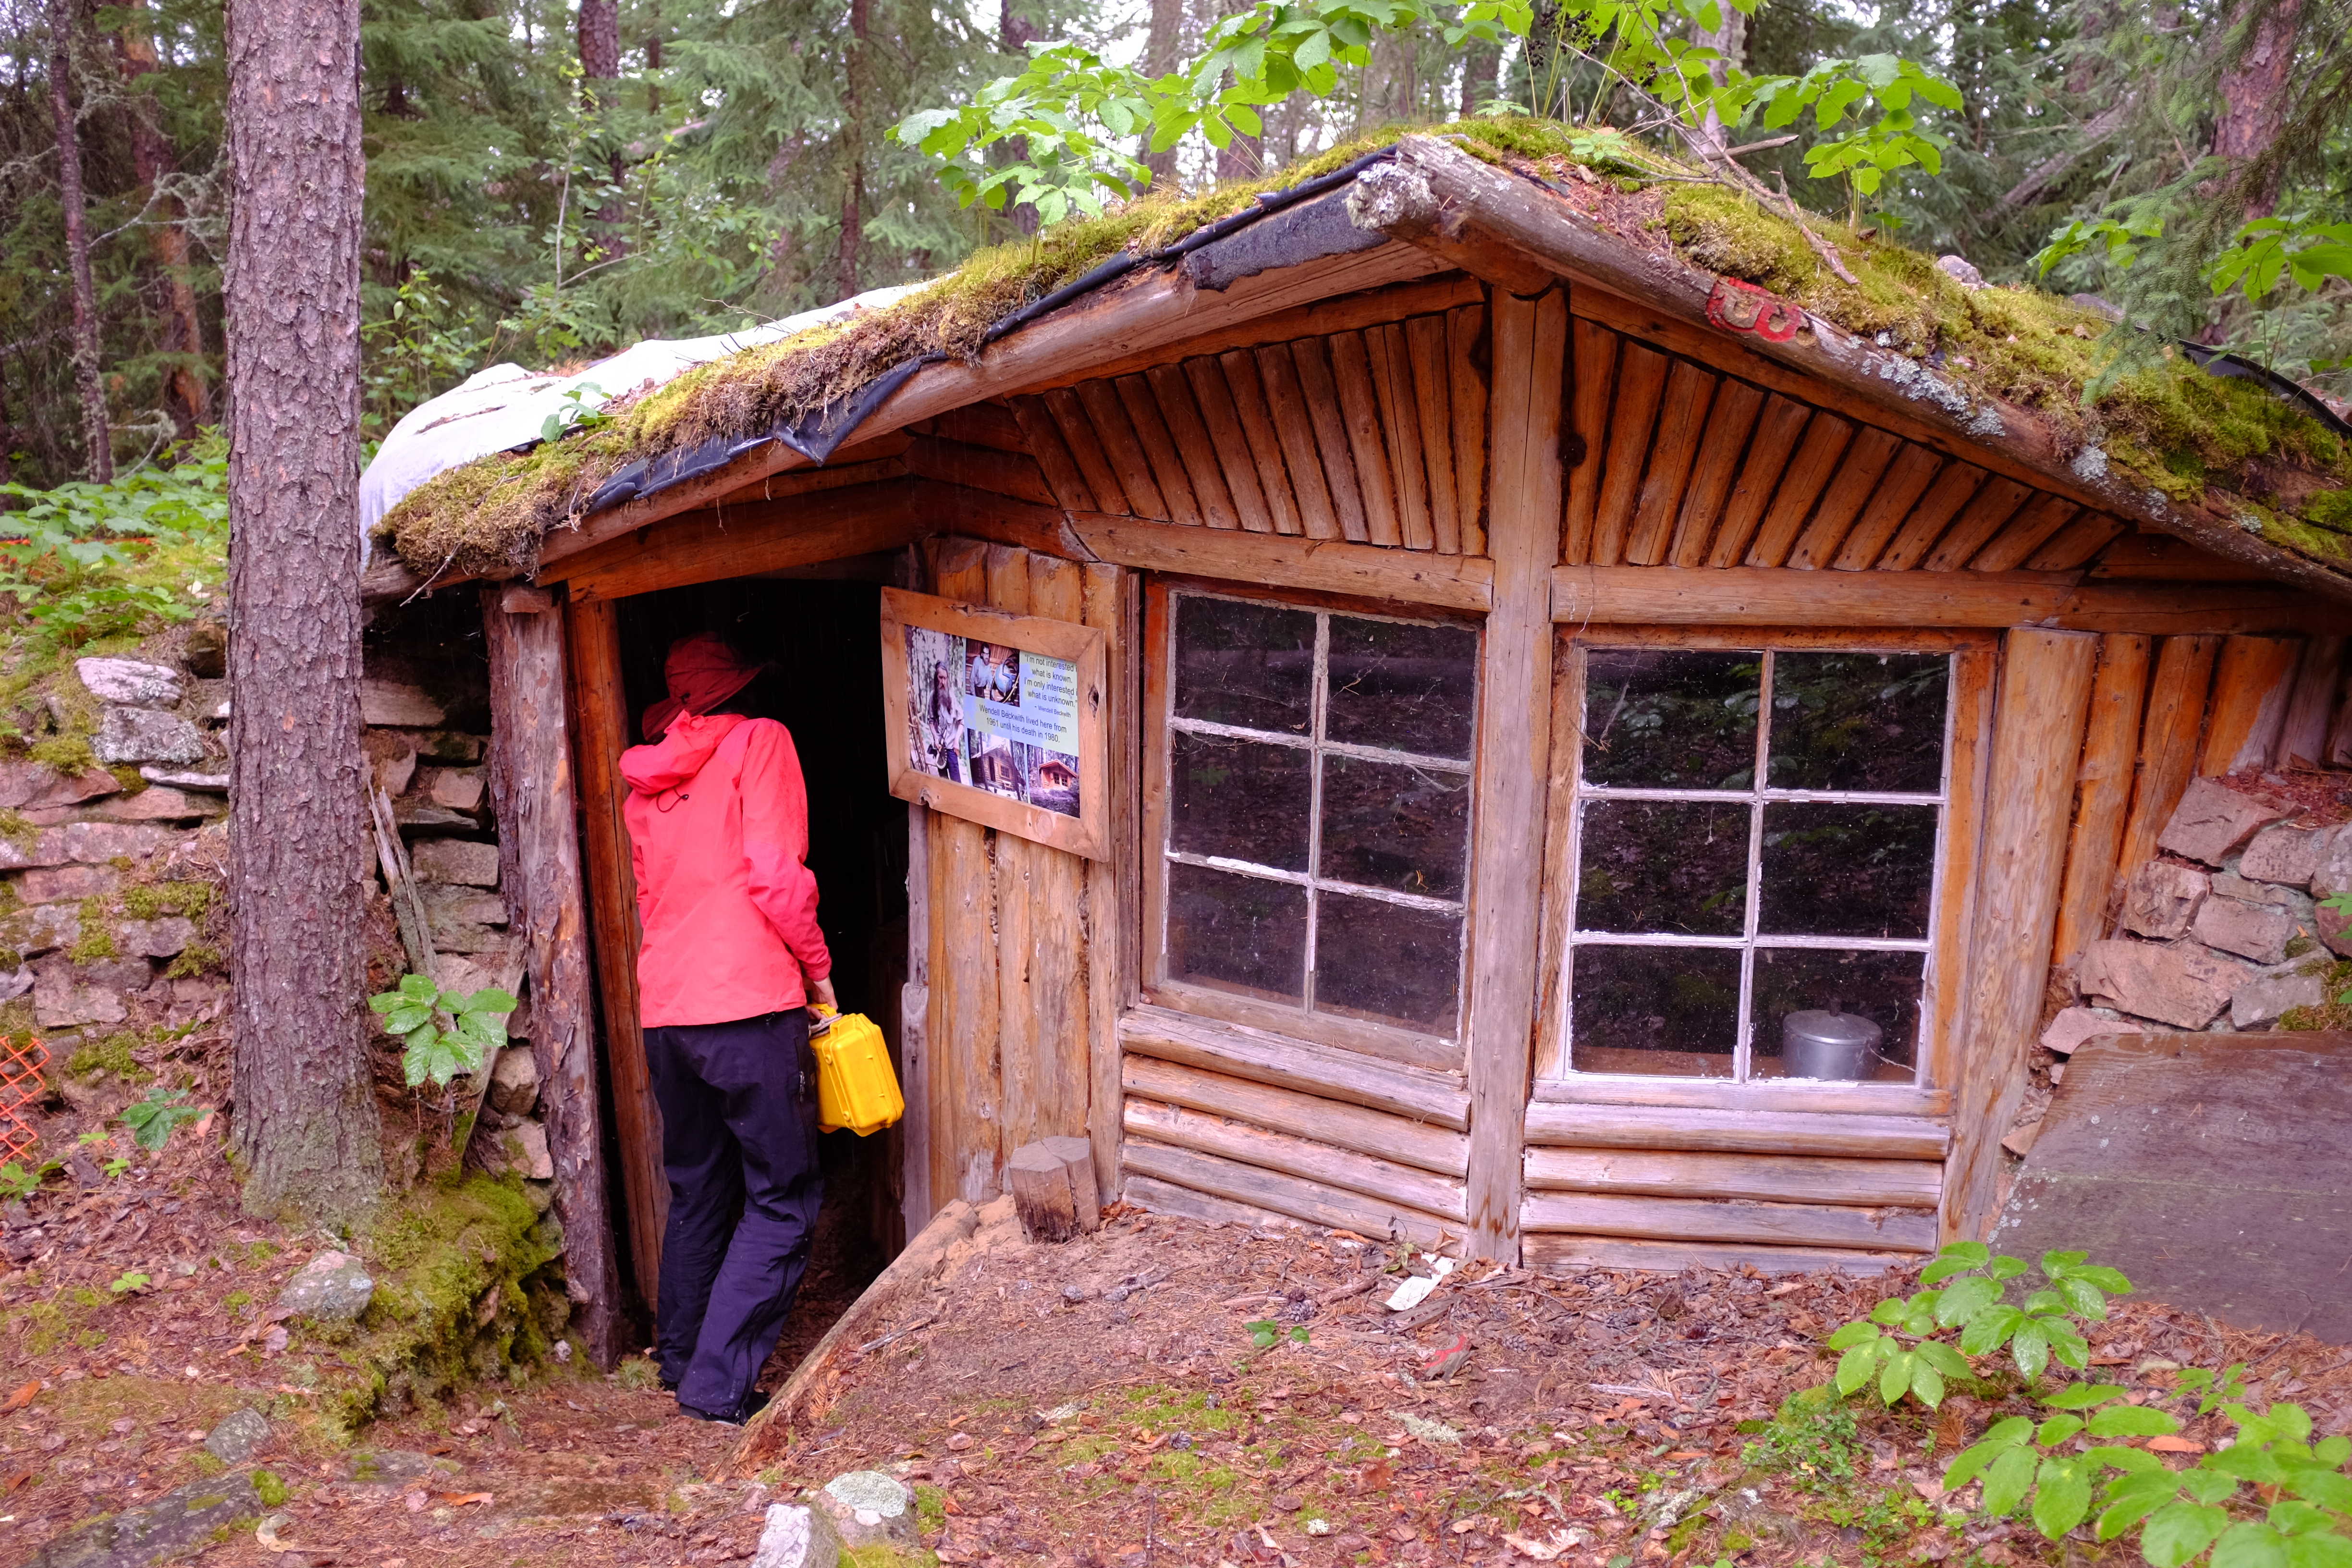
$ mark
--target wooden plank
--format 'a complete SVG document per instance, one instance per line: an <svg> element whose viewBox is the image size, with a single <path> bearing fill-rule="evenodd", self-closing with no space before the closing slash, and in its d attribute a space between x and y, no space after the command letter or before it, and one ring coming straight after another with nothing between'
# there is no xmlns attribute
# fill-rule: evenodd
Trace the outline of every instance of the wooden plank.
<svg viewBox="0 0 2352 1568"><path fill-rule="evenodd" d="M1766 397L1760 390L1742 381L1726 380L1716 395L1694 470L1677 515L1668 559L1674 566L1690 568L1706 565L1717 523L1721 518Z"/></svg>
<svg viewBox="0 0 2352 1568"><path fill-rule="evenodd" d="M1166 1104L1185 1107L1458 1178L1467 1173L1469 1142L1465 1134L1400 1116L1139 1055L1124 1061L1121 1082L1127 1094Z"/></svg>
<svg viewBox="0 0 2352 1568"><path fill-rule="evenodd" d="M1139 1174L1123 1176L1123 1191L1126 1201L1150 1213L1192 1219L1207 1225L1234 1226L1243 1230L1269 1235L1306 1235L1318 1227L1292 1216Z"/></svg>
<svg viewBox="0 0 2352 1568"><path fill-rule="evenodd" d="M2145 710L2132 804L2116 864L2116 876L2126 879L2156 852L2156 844L2194 773L2208 694L2221 639L2214 636L2167 637L2159 646Z"/></svg>
<svg viewBox="0 0 2352 1568"><path fill-rule="evenodd" d="M1937 1243L1934 1214L1911 1208L1870 1209L1785 1203L1739 1203L1600 1194L1531 1191L1527 1193L1520 1223L1529 1231L1561 1231L1632 1238L1832 1247L1916 1253L1933 1252Z"/></svg>
<svg viewBox="0 0 2352 1568"><path fill-rule="evenodd" d="M1089 958L1087 933L1081 919L1088 866L1084 858L1046 845L1027 845L1028 939L1024 945L1004 945L1004 970L1025 966L1034 1051L1037 1136L1086 1136L1089 1121L1091 1040L1087 973ZM1074 563L1031 553L1027 561L1027 615L1083 624L1085 568ZM1017 890L1000 887L1000 944L1010 942L1002 910ZM1000 835L999 876L1007 870Z"/></svg>
<svg viewBox="0 0 2352 1568"><path fill-rule="evenodd" d="M1144 377L1182 463L1183 468L1208 527L1233 531L1242 526L1241 517L1223 470L1219 454L1195 402L1184 367L1165 364L1146 372Z"/></svg>
<svg viewBox="0 0 2352 1568"><path fill-rule="evenodd" d="M1135 995L1135 948L1139 927L1130 890L1139 885L1136 750L1139 741L1134 693L1137 625L1133 575L1114 564L1087 564L1084 569L1081 614L1085 624L1108 634L1106 732L1111 738L1108 823L1113 859L1102 865L1087 864L1084 868L1088 1092L1086 1124L1094 1147L1097 1188L1107 1201L1118 1197L1121 1053L1118 1019Z"/></svg>
<svg viewBox="0 0 2352 1568"><path fill-rule="evenodd" d="M1743 563L1775 490L1813 411L1805 405L1777 395L1768 397L1745 459L1727 502L1706 563L1712 569L1732 569Z"/></svg>
<svg viewBox="0 0 2352 1568"><path fill-rule="evenodd" d="M2138 1300L2174 1308L2184 1321L2207 1312L2237 1329L2306 1335L2331 1348L2352 1341L2352 1295L2343 1289L2344 1258L2352 1249L2352 1184L2343 1154L2343 1131L2352 1109L2352 1036L2342 1031L2272 1034L2148 1034L2096 1037L2074 1053L2002 1215L2002 1249L2033 1257L2045 1247L2090 1248L2092 1257L2126 1270ZM2304 1353L2281 1342L2267 1367L2273 1380L2291 1378Z"/></svg>
<svg viewBox="0 0 2352 1568"><path fill-rule="evenodd" d="M1376 1196L1188 1149L1141 1141L1130 1135L1123 1147L1122 1163L1126 1172L1298 1218L1313 1225L1383 1237L1394 1232L1442 1251L1463 1237L1462 1222Z"/></svg>
<svg viewBox="0 0 2352 1568"><path fill-rule="evenodd" d="M2198 770L2201 776L2214 776L2268 768L2274 743L2283 727L2303 644L2299 638L2234 636L2223 642L2215 673L2203 746Z"/></svg>
<svg viewBox="0 0 2352 1568"><path fill-rule="evenodd" d="M1095 558L1132 567L1221 580L1266 584L1410 604L1482 611L1490 604L1495 568L1488 559L1395 551L1370 545L1189 530L1122 518L1075 516L1071 527Z"/></svg>
<svg viewBox="0 0 2352 1568"><path fill-rule="evenodd" d="M2045 494L2037 496L1999 533L1969 560L1969 569L1982 571L2006 571L2019 568L2071 523L2081 509L2067 498Z"/></svg>
<svg viewBox="0 0 2352 1568"><path fill-rule="evenodd" d="M1255 366L1279 446L1279 459L1286 467L1289 491L1297 506L1300 531L1309 539L1338 540L1345 537L1333 505L1316 437L1315 427L1288 344L1272 344L1255 350Z"/></svg>
<svg viewBox="0 0 2352 1568"><path fill-rule="evenodd" d="M1865 1277L1917 1266L1916 1255L1749 1245L1702 1245L1533 1232L1525 1238L1526 1266L1549 1274L1573 1275L1591 1269L1643 1270L1679 1274L1694 1268L1725 1270L1751 1268L1765 1275L1801 1274L1832 1271Z"/></svg>
<svg viewBox="0 0 2352 1568"><path fill-rule="evenodd" d="M1012 414L1025 434L1029 450L1046 477L1054 504L1076 510L1115 511L1124 510L1124 503L1114 480L1109 480L1108 501L1097 503L1097 489L1088 481L1055 417L1038 398L1015 399ZM1078 425L1085 429L1082 416Z"/></svg>
<svg viewBox="0 0 2352 1568"><path fill-rule="evenodd" d="M1616 334L1580 318L1572 320L1572 387L1570 395L1567 487L1562 530L1562 559L1570 564L1590 563L1606 451L1609 412L1615 384L1621 340Z"/></svg>
<svg viewBox="0 0 2352 1568"><path fill-rule="evenodd" d="M1437 315L1409 319L1402 324L1410 364L1420 445L1425 468L1429 506L1435 549L1446 554L1463 554L1459 496L1453 468L1454 432L1450 410L1452 371L1447 353L1445 319Z"/></svg>
<svg viewBox="0 0 2352 1568"><path fill-rule="evenodd" d="M1786 564L1801 569L1827 568L1836 558L1866 502L1874 495L1902 444L1895 436L1872 426L1864 426L1854 438L1809 522L1790 552Z"/></svg>
<svg viewBox="0 0 2352 1568"><path fill-rule="evenodd" d="M1368 329L1363 335L1376 395L1400 531L1400 542L1407 549L1430 550L1435 546L1430 511L1429 483L1423 458L1421 430L1410 363L1401 325L1387 323Z"/></svg>
<svg viewBox="0 0 2352 1568"><path fill-rule="evenodd" d="M1330 368L1363 505L1367 541L1374 545L1397 546L1402 542L1395 484L1381 419L1380 395L1375 386L1368 346L1360 333L1342 332L1328 337ZM1307 371L1307 361L1301 355L1299 362L1303 376Z"/></svg>
<svg viewBox="0 0 2352 1568"><path fill-rule="evenodd" d="M1883 626L1894 626L1997 627L2040 621L2056 614L2072 595L2071 578L2048 574L1826 574L1787 568L1742 567L1685 571L1670 567L1560 567L1554 573L1553 619L1563 624Z"/></svg>
<svg viewBox="0 0 2352 1568"><path fill-rule="evenodd" d="M906 509L930 534L952 534L1040 552L1067 559L1085 559L1087 552L1068 525L1068 513L1059 507L1041 506L990 492L925 479L913 481Z"/></svg>
<svg viewBox="0 0 2352 1568"><path fill-rule="evenodd" d="M2127 528L2121 520L2103 511L2084 510L2023 562L2026 570L2073 570L2083 566Z"/></svg>
<svg viewBox="0 0 2352 1568"><path fill-rule="evenodd" d="M910 506L917 480L898 480L781 500L688 513L542 569L541 582L564 581L573 600L608 600L658 589L712 581L897 547L929 531Z"/></svg>
<svg viewBox="0 0 2352 1568"><path fill-rule="evenodd" d="M869 460L851 460L847 449L836 454L835 460L826 466L772 474L719 497L707 504L721 509L882 481L905 476L908 472L904 456L913 438L901 434L870 445L894 447L890 455ZM594 546L568 529L558 529L542 540L541 563Z"/></svg>
<svg viewBox="0 0 2352 1568"><path fill-rule="evenodd" d="M1654 565L1666 559L1685 489L1716 387L1716 377L1685 361L1675 361L1670 373L1660 411L1657 439L1641 490L1625 547L1625 560L1632 564Z"/></svg>
<svg viewBox="0 0 2352 1568"><path fill-rule="evenodd" d="M1294 342L1287 347L1312 425L1324 474L1328 485L1339 538L1361 543L1369 539L1366 502L1351 444L1351 416L1343 410L1322 340L1310 338Z"/></svg>
<svg viewBox="0 0 2352 1568"><path fill-rule="evenodd" d="M2340 636L2317 636L2309 639L2298 672L2273 761L2280 767L2320 766L2326 757L2329 725L2341 681L2346 638Z"/></svg>
<svg viewBox="0 0 2352 1568"><path fill-rule="evenodd" d="M1608 566L1624 563L1626 543L1647 459L1653 448L1653 432L1672 360L1643 344L1629 340L1621 347L1613 405L1608 429L1606 458L1595 510L1591 558L1594 564Z"/></svg>
<svg viewBox="0 0 2352 1568"><path fill-rule="evenodd" d="M1963 1075L1964 1010L1969 1003L1979 904L1978 868L1990 802L1990 787L1997 693L2000 678L2000 645L1988 641L1956 649L1946 768L1948 795L1943 835L1946 868L1936 891L1935 945L1929 961L1936 979L1932 1012L1926 1029L1927 1058L1923 1078L1938 1100L1932 1114L1949 1116L1955 1100L1954 1088Z"/></svg>
<svg viewBox="0 0 2352 1568"><path fill-rule="evenodd" d="M1969 563L2036 493L2014 479L1995 476L1978 488L1954 522L1921 563L1928 571L1958 571Z"/></svg>
<svg viewBox="0 0 2352 1568"><path fill-rule="evenodd" d="M1879 571L1907 571L1918 566L1948 531L1955 518L1969 505L1989 477L1984 469L1960 460L1948 460L1906 518L1875 565Z"/></svg>
<svg viewBox="0 0 2352 1568"><path fill-rule="evenodd" d="M2054 623L2072 629L2144 632L2157 635L2328 632L2344 626L2346 614L2330 600L2276 583L2200 585L2130 582L2084 583L2068 596Z"/></svg>
<svg viewBox="0 0 2352 1568"><path fill-rule="evenodd" d="M1538 1100L1529 1104L1525 1132L1529 1145L1936 1161L1943 1160L1950 1142L1947 1127L1937 1120L1919 1117L1627 1105L1618 1106Z"/></svg>
<svg viewBox="0 0 2352 1568"><path fill-rule="evenodd" d="M1077 402L1079 417L1100 443L1102 453L1126 499L1126 509L1135 515L1173 521L1170 501L1164 499L1151 460L1139 437L1117 386L1107 380L1089 380L1069 390ZM1061 409L1048 394L1048 407Z"/></svg>
<svg viewBox="0 0 2352 1568"><path fill-rule="evenodd" d="M921 477L1003 495L1039 505L1061 504L1038 463L1030 456L948 441L934 437L918 437L910 447L906 458L910 471Z"/></svg>
<svg viewBox="0 0 2352 1568"><path fill-rule="evenodd" d="M1447 371L1450 382L1453 437L1453 463L1463 554L1486 554L1485 498L1484 486L1487 458L1486 441L1487 386L1477 363L1477 348L1486 322L1484 302L1473 302L1447 311Z"/></svg>
<svg viewBox="0 0 2352 1568"><path fill-rule="evenodd" d="M1014 406L1025 425L1051 422L1052 431L1075 470L1077 481L1074 486L1047 458L1048 444L1042 431L1034 443L1066 508L1113 512L1132 512L1134 508L1076 392L1060 387L1035 398L1016 399ZM1097 498L1096 506L1085 507L1067 498L1082 491Z"/></svg>
<svg viewBox="0 0 2352 1568"><path fill-rule="evenodd" d="M511 934L522 936L540 1104L552 1161L555 1212L565 1231L565 1278L577 1288L576 1322L590 1359L609 1371L631 1347L607 1196L593 994L595 978L587 930L562 618L551 613L509 613L499 601L509 589L484 588L483 611L494 747L491 790L502 851L513 851L516 875L504 879Z"/></svg>
<svg viewBox="0 0 2352 1568"><path fill-rule="evenodd" d="M1462 1131L1468 1128L1469 1099L1458 1076L1414 1068L1243 1026L1198 1018L1148 1005L1129 1009L1120 1021L1119 1033L1126 1054L1170 1061Z"/></svg>
<svg viewBox="0 0 2352 1568"><path fill-rule="evenodd" d="M1525 1176L1529 1188L1632 1194L1935 1209L1940 1196L1942 1171L1940 1162L1852 1158L1832 1159L1712 1152L1535 1147L1528 1150Z"/></svg>
<svg viewBox="0 0 2352 1568"><path fill-rule="evenodd" d="M1236 349L1218 359L1239 419L1276 533L1296 536L1306 532L1300 507L1288 475L1283 444L1259 374L1255 354Z"/></svg>
<svg viewBox="0 0 2352 1568"><path fill-rule="evenodd" d="M2272 581L2270 574L2252 565L2202 550L2188 541L2168 535L2133 532L2119 536L2102 552L2087 574L2094 579L2118 578L2210 583L2222 581Z"/></svg>
<svg viewBox="0 0 2352 1568"><path fill-rule="evenodd" d="M635 964L640 944L631 847L621 812L626 791L616 770L619 754L632 742L614 607L608 601L569 602L564 612L572 676L572 709L577 722L575 754L586 855L587 915L603 1009L605 1064L610 1074L628 1251L638 1295L649 1307L656 1302L669 1192L661 1159L661 1118L650 1088L640 1030Z"/></svg>
<svg viewBox="0 0 2352 1568"><path fill-rule="evenodd" d="M907 806L908 860L906 885L908 911L908 978L901 989L898 1068L905 1108L899 1129L902 1152L900 1181L904 1235L917 1237L939 1209L932 1194L933 1068L929 1029L930 1007L929 853L933 836L929 809L910 802Z"/></svg>
<svg viewBox="0 0 2352 1568"><path fill-rule="evenodd" d="M2103 637L2084 747L2077 773L2077 795L2051 961L2053 967L2071 968L2088 942L2103 937L2131 794L2154 643L2146 636L2118 635Z"/></svg>
<svg viewBox="0 0 2352 1568"><path fill-rule="evenodd" d="M1002 837L966 820L933 812L930 850L931 1014L929 1033L933 1042L931 1183L934 1201L987 1202L1001 1191L1003 1097L998 1026L1001 1015L992 848ZM931 555L930 577L940 595L982 605L989 599L989 546L969 540L935 541Z"/></svg>
<svg viewBox="0 0 2352 1568"><path fill-rule="evenodd" d="M989 927L972 927L956 933L955 941L991 942L994 945L1002 1152L1008 1158L1013 1150L1064 1129L1052 1125L1052 1046L1045 1037L1038 970L1040 945L1034 930L1038 902L1036 881L1043 857L1055 851L1016 835L997 833L991 868L993 919ZM1031 554L1023 549L991 544L985 556L986 605L1018 616L1031 614Z"/></svg>
<svg viewBox="0 0 2352 1568"><path fill-rule="evenodd" d="M983 400L946 409L926 422L929 435L967 445L985 447L1011 453L1032 453L1028 432L1013 408L1003 402Z"/></svg>
<svg viewBox="0 0 2352 1568"><path fill-rule="evenodd" d="M1978 875L1979 921L1962 1040L1952 1155L1944 1204L1944 1239L1980 1239L1992 1218L2000 1146L2028 1086L2023 1064L2040 1021L2063 867L2054 848L2065 834L2099 648L2099 639L2084 633L2012 629L2004 640L2002 681L1997 706L1984 840Z"/></svg>
<svg viewBox="0 0 2352 1568"><path fill-rule="evenodd" d="M1865 570L1875 564L1918 500L1943 468L1945 460L1931 449L1905 442L1870 497L1830 565L1841 571Z"/></svg>
<svg viewBox="0 0 2352 1568"><path fill-rule="evenodd" d="M1297 531L1277 528L1272 502L1265 493L1252 453L1252 444L1237 412L1236 398L1217 361L1193 357L1183 362L1183 368L1242 528L1254 532Z"/></svg>
<svg viewBox="0 0 2352 1568"><path fill-rule="evenodd" d="M1465 1182L1340 1147L1317 1139L1266 1130L1249 1123L1130 1095L1124 1102L1123 1129L1128 1135L1283 1173L1356 1194L1382 1199L1461 1224L1465 1215L1466 1192Z"/></svg>
<svg viewBox="0 0 2352 1568"><path fill-rule="evenodd" d="M1783 566L1808 516L1835 470L1853 434L1855 426L1833 415L1818 412L1808 425L1803 439L1789 463L1743 563L1749 566Z"/></svg>
<svg viewBox="0 0 2352 1568"><path fill-rule="evenodd" d="M1523 1124L1531 1074L1546 815L1545 770L1550 757L1550 575L1559 555L1562 476L1559 438L1569 317L1565 292L1555 289L1536 300L1497 297L1492 308L1494 365L1490 408L1494 475L1489 535L1496 587L1482 649L1475 788L1479 805L1474 837L1468 1052L1472 1144L1469 1175L1472 1255L1516 1262Z"/></svg>
<svg viewBox="0 0 2352 1568"><path fill-rule="evenodd" d="M1140 375L1119 378L1114 384L1122 408L1149 462L1150 472L1164 502L1164 516L1169 521L1186 526L1205 526L1206 520L1185 464L1170 432L1150 384Z"/></svg>

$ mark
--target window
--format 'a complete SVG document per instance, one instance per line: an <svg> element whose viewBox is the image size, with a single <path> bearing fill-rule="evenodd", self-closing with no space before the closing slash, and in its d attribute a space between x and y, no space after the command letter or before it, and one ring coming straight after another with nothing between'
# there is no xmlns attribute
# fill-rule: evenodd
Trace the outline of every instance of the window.
<svg viewBox="0 0 2352 1568"><path fill-rule="evenodd" d="M1792 1014L1798 1034L1822 1032L1823 1014L1861 1016L1877 1027L1876 1048L1850 1071L1805 1074L1898 1085L1915 1082L1933 1019L1938 939L1953 921L1942 905L1941 856L1950 830L1955 653L1750 647L1591 646L1575 650L1573 670L1580 684L1580 755L1571 806L1563 1032L1568 1072L1751 1081L1793 1076L1820 1058L1783 1058Z"/></svg>
<svg viewBox="0 0 2352 1568"><path fill-rule="evenodd" d="M1454 1042L1460 1037L1479 634L1470 629L1161 588L1155 593L1154 706L1161 704L1147 839L1154 884L1155 992L1178 1005L1420 1061L1459 1057L1453 1046L1435 1055L1411 1043Z"/></svg>

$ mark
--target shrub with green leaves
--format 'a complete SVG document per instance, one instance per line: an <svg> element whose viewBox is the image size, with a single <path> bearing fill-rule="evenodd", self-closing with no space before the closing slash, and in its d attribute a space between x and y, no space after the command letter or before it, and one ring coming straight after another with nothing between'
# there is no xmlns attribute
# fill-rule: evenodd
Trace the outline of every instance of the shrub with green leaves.
<svg viewBox="0 0 2352 1568"><path fill-rule="evenodd" d="M442 1086L459 1075L479 1071L488 1053L506 1044L506 1016L519 1005L516 997L502 990L489 987L471 994L441 989L430 977L412 973L404 977L395 990L371 997L370 1006L382 1016L387 1030L404 1040L404 1067L406 1082L413 1088L427 1082Z"/></svg>
<svg viewBox="0 0 2352 1568"><path fill-rule="evenodd" d="M120 1120L130 1128L138 1145L151 1152L162 1151L176 1125L204 1115L205 1107L184 1102L184 1096L160 1086L151 1090L144 1099L125 1108Z"/></svg>
<svg viewBox="0 0 2352 1568"><path fill-rule="evenodd" d="M2040 1259L2040 1271L2049 1284L2013 1306L2005 1299L2006 1283L2030 1271L2022 1259L1992 1254L1983 1243L1959 1242L1946 1246L1920 1277L1925 1289L1909 1297L1882 1300L1867 1320L1847 1323L1830 1336L1827 1345L1843 1353L1832 1382L1841 1394L1851 1394L1874 1383L1883 1403L1890 1406L1907 1395L1932 1408L1940 1405L1948 1380L1974 1377L1970 1358L1989 1355L2007 1345L2018 1372L2029 1379L2039 1377L2053 1358L2076 1370L2088 1365L2088 1343L2074 1320L2104 1321L2106 1295L2129 1293L2131 1284L2118 1270L2087 1264L2085 1253L2051 1251ZM1957 1345L1942 1337L1957 1330Z"/></svg>

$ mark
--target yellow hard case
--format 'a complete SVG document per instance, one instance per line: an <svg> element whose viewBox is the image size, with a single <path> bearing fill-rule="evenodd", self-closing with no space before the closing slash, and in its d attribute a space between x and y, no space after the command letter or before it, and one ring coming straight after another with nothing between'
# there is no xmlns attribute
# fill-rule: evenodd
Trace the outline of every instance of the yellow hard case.
<svg viewBox="0 0 2352 1568"><path fill-rule="evenodd" d="M820 1014L813 1026L811 1044L818 1061L819 1125L826 1132L845 1127L864 1137L898 1121L904 1112L904 1099L888 1058L887 1043L878 1026L863 1015L826 1016Z"/></svg>

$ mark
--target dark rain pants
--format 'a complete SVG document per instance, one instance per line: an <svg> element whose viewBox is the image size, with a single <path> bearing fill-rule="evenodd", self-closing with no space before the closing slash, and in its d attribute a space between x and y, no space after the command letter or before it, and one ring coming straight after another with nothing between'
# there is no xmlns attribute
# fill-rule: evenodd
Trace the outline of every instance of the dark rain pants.
<svg viewBox="0 0 2352 1568"><path fill-rule="evenodd" d="M753 1018L711 1025L656 1026L644 1031L649 1079L663 1118L663 1148L671 1199L660 1265L657 1348L661 1375L677 1384L679 1404L716 1415L740 1412L778 1337L808 1262L821 1195L814 1060L803 1010L794 1008Z"/></svg>

